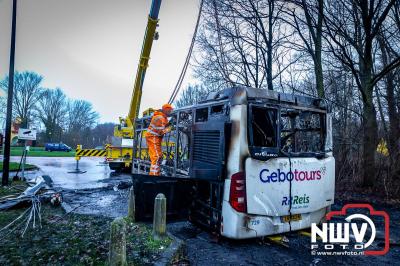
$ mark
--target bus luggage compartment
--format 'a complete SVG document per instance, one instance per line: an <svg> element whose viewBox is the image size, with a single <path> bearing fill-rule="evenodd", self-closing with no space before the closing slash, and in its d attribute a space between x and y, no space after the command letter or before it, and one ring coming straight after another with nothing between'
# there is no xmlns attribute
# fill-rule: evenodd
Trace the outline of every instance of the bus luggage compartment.
<svg viewBox="0 0 400 266"><path fill-rule="evenodd" d="M162 193L165 195L167 203L167 219L171 220L185 219L187 218L191 202L191 193L194 182L193 180L187 178L183 178L160 176L152 176L144 174L132 174L132 178L135 197L135 205L136 209L135 216L136 221L149 221L153 219L154 207L154 201L157 194Z"/></svg>

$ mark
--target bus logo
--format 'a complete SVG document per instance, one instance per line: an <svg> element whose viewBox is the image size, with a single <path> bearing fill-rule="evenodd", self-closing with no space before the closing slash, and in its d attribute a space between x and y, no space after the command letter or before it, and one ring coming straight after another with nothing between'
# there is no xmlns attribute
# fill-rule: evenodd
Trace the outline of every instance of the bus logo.
<svg viewBox="0 0 400 266"><path fill-rule="evenodd" d="M293 171L287 171L289 172L282 171L278 167L277 171L271 171L268 169L262 169L259 174L260 181L264 183L270 183L292 181L300 181L298 182L304 181L319 180L323 177L322 176L321 170L309 171L304 171L296 169Z"/></svg>

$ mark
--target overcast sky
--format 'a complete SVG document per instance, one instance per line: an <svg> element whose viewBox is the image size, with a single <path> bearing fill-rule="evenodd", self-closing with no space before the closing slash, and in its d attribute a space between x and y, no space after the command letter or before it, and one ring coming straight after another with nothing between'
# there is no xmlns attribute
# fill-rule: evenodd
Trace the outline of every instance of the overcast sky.
<svg viewBox="0 0 400 266"><path fill-rule="evenodd" d="M135 76L147 19L151 4L150 0L18 0L16 56L16 70L20 71L31 70L44 76L43 87L50 88L61 87L69 98L89 100L101 117L100 122L117 122L119 116L127 115ZM154 42L149 65L144 85L141 109L149 107L158 107L168 100L182 67L191 40L199 5L199 0L163 0L160 12L159 40ZM10 41L12 0L0 0L0 78L3 79L8 73ZM190 70L186 80L190 82Z"/></svg>

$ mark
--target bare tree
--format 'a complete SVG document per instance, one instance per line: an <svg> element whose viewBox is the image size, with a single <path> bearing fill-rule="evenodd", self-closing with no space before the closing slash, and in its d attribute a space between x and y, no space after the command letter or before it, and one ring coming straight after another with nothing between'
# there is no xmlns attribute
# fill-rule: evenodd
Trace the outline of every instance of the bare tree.
<svg viewBox="0 0 400 266"><path fill-rule="evenodd" d="M248 0L244 1L234 0L225 0L221 1L207 0L204 5L203 12L203 22L197 40L198 53L196 59L195 74L203 81L208 84L216 84L220 88L236 84L261 88L273 89L273 82L291 62L287 62L289 50L284 48L282 44L289 34L282 26L281 16L283 7L279 1L273 0ZM275 68L274 64L284 65L281 69Z"/></svg>
<svg viewBox="0 0 400 266"><path fill-rule="evenodd" d="M18 117L22 122L22 126L27 126L27 123L33 114L34 108L41 95L41 91L42 89L40 85L44 77L34 72L26 71L21 73L16 71L14 78L13 112L14 119ZM2 82L1 80L0 85L4 90L8 90L8 76Z"/></svg>
<svg viewBox="0 0 400 266"><path fill-rule="evenodd" d="M373 100L373 93L374 87L386 74L400 65L400 57L396 57L392 60L386 66L378 68L374 63L374 45L377 39L378 34L390 11L394 6L396 0L378 1L370 0L358 1L346 0L334 1L327 1L327 6L325 12L326 31L328 38L328 42L331 46L331 52L345 65L350 69L361 94L363 105L363 167L364 171L363 178L363 185L369 187L373 186L375 178L375 150L378 143L378 127L376 115L376 110Z"/></svg>
<svg viewBox="0 0 400 266"><path fill-rule="evenodd" d="M88 128L92 128L95 124L99 117L98 113L94 111L91 103L87 101L83 100L72 100L68 103L67 110L68 114L67 127L69 131L76 131L78 132L83 129Z"/></svg>
<svg viewBox="0 0 400 266"><path fill-rule="evenodd" d="M322 36L323 30L324 8L324 0L315 0L311 1L301 0L296 0L291 3L286 5L288 15L287 23L295 29L297 34L302 42L292 41L290 43L294 48L306 51L310 56L314 64L314 72L317 95L323 99L325 96L325 92L323 76L322 53Z"/></svg>
<svg viewBox="0 0 400 266"><path fill-rule="evenodd" d="M382 135L382 139L386 139L389 160L385 163L381 162L380 168L388 171L388 183L392 184L389 188L398 187L400 183L400 167L397 162L399 161L400 157L400 110L399 106L400 88L399 82L400 78L400 69L398 68L388 72L382 80L375 88L375 92L377 97L376 101L378 105L378 108L381 120L381 129L385 132ZM395 23L390 25L386 25L387 27L379 33L377 38L379 46L379 51L377 54L383 67L387 67L392 58L400 57L400 34L394 34L394 32L400 30ZM394 14L397 14L395 9L391 15L392 21L396 21ZM397 193L392 189L387 189L388 192Z"/></svg>
<svg viewBox="0 0 400 266"><path fill-rule="evenodd" d="M110 138L113 136L115 123L103 123L95 126L91 131L92 138L90 139L93 141L90 145L93 147L99 146L103 146L111 141Z"/></svg>
<svg viewBox="0 0 400 266"><path fill-rule="evenodd" d="M92 129L95 125L99 117L98 113L94 111L91 103L84 100L70 100L67 106L67 115L66 126L67 132L65 133L63 138L66 143L72 146L79 144L87 145L91 145L93 142L91 132Z"/></svg>
<svg viewBox="0 0 400 266"><path fill-rule="evenodd" d="M3 128L5 121L6 117L7 101L5 96L3 95L1 95L0 98L0 127Z"/></svg>
<svg viewBox="0 0 400 266"><path fill-rule="evenodd" d="M400 157L400 0L299 0L281 1L259 0L205 0L202 21L197 39L194 65L195 75L201 82L201 87L219 90L235 84L282 91L288 93L292 93L323 97L331 103L334 126L334 153L337 163L338 179L367 187L376 186L377 190L387 191L387 185L400 184L400 168L397 163ZM196 101L199 91L188 87L181 96L182 102L190 104ZM385 139L389 150L389 157L380 152L377 157L377 146L381 139ZM377 174L385 176L385 181L375 178ZM399 189L393 189L391 195L398 195ZM390 181L397 179L397 183Z"/></svg>
<svg viewBox="0 0 400 266"><path fill-rule="evenodd" d="M208 90L204 87L202 87L198 85L188 85L188 87L182 91L182 92L179 98L175 103L178 108L195 104L202 100L206 98L208 94L211 90Z"/></svg>
<svg viewBox="0 0 400 266"><path fill-rule="evenodd" d="M46 141L61 141L62 134L63 128L66 122L67 108L67 99L65 95L61 89L57 88L58 89L47 89L43 91L41 96L37 104L37 115L40 120L44 125L46 129Z"/></svg>

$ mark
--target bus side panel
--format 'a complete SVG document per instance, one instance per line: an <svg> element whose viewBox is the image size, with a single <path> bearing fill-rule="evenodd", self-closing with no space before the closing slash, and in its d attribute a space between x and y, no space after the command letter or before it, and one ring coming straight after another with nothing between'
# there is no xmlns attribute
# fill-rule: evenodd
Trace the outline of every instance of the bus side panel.
<svg viewBox="0 0 400 266"><path fill-rule="evenodd" d="M195 124L193 127L192 149L190 159L190 177L192 178L204 180L221 180L224 172L225 162L225 132L229 132L229 124L222 121L215 122L214 120L209 122Z"/></svg>

